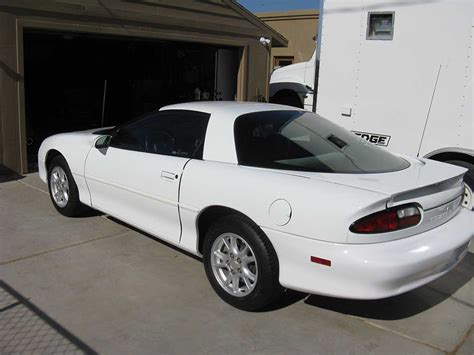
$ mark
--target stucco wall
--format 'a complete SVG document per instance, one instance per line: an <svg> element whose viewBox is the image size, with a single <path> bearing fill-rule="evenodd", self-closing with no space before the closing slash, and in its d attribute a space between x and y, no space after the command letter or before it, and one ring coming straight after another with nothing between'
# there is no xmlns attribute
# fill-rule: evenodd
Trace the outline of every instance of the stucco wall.
<svg viewBox="0 0 474 355"><path fill-rule="evenodd" d="M313 38L317 34L318 16L318 10L300 10L296 11L274 12L260 13L256 14L261 20L288 39L288 48L272 48L272 57L279 56L289 56L294 57L294 63L302 62L309 60L315 49L316 44Z"/></svg>

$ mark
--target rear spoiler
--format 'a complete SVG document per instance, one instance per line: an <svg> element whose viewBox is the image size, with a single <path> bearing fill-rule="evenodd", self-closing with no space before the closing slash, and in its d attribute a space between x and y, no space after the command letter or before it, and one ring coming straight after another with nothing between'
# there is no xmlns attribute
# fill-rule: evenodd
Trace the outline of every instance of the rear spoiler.
<svg viewBox="0 0 474 355"><path fill-rule="evenodd" d="M428 210L444 204L455 199L464 193L463 174L461 174L441 182L402 192L392 195L387 204L387 208L410 203L419 203L424 210Z"/></svg>

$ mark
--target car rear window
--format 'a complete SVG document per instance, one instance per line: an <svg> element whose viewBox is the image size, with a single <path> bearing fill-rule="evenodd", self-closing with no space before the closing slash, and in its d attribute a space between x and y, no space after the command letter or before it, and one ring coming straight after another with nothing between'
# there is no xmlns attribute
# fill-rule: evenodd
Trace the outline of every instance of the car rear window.
<svg viewBox="0 0 474 355"><path fill-rule="evenodd" d="M236 150L239 164L249 166L286 170L331 173L378 173L398 171L409 167L409 162L357 136L351 132L313 113L287 110L289 111L265 111L246 114L238 117L235 122L234 130Z"/></svg>

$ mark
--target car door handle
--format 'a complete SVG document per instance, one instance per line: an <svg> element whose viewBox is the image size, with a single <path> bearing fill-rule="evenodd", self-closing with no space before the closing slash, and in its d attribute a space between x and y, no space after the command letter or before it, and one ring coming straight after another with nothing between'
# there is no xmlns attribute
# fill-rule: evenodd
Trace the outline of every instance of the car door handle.
<svg viewBox="0 0 474 355"><path fill-rule="evenodd" d="M164 180L172 181L178 179L179 175L172 172L164 171L162 171L161 174L161 178Z"/></svg>

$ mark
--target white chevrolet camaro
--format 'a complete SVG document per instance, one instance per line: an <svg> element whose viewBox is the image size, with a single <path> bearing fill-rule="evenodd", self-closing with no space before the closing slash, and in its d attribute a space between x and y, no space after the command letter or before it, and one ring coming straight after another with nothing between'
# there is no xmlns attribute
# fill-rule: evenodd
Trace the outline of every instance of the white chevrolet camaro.
<svg viewBox="0 0 474 355"><path fill-rule="evenodd" d="M39 170L42 180L48 184L52 202L59 212L67 216L77 216L88 206L110 215L196 255L202 256L207 277L217 294L228 303L241 309L254 310L265 307L276 300L285 288L311 293L354 299L378 299L400 294L432 281L455 267L466 254L474 232L471 191L462 181L466 169L429 160L397 156L369 143L350 132L315 114L285 106L266 104L226 102L202 102L168 106L115 128L59 134L44 140L39 151Z"/></svg>

